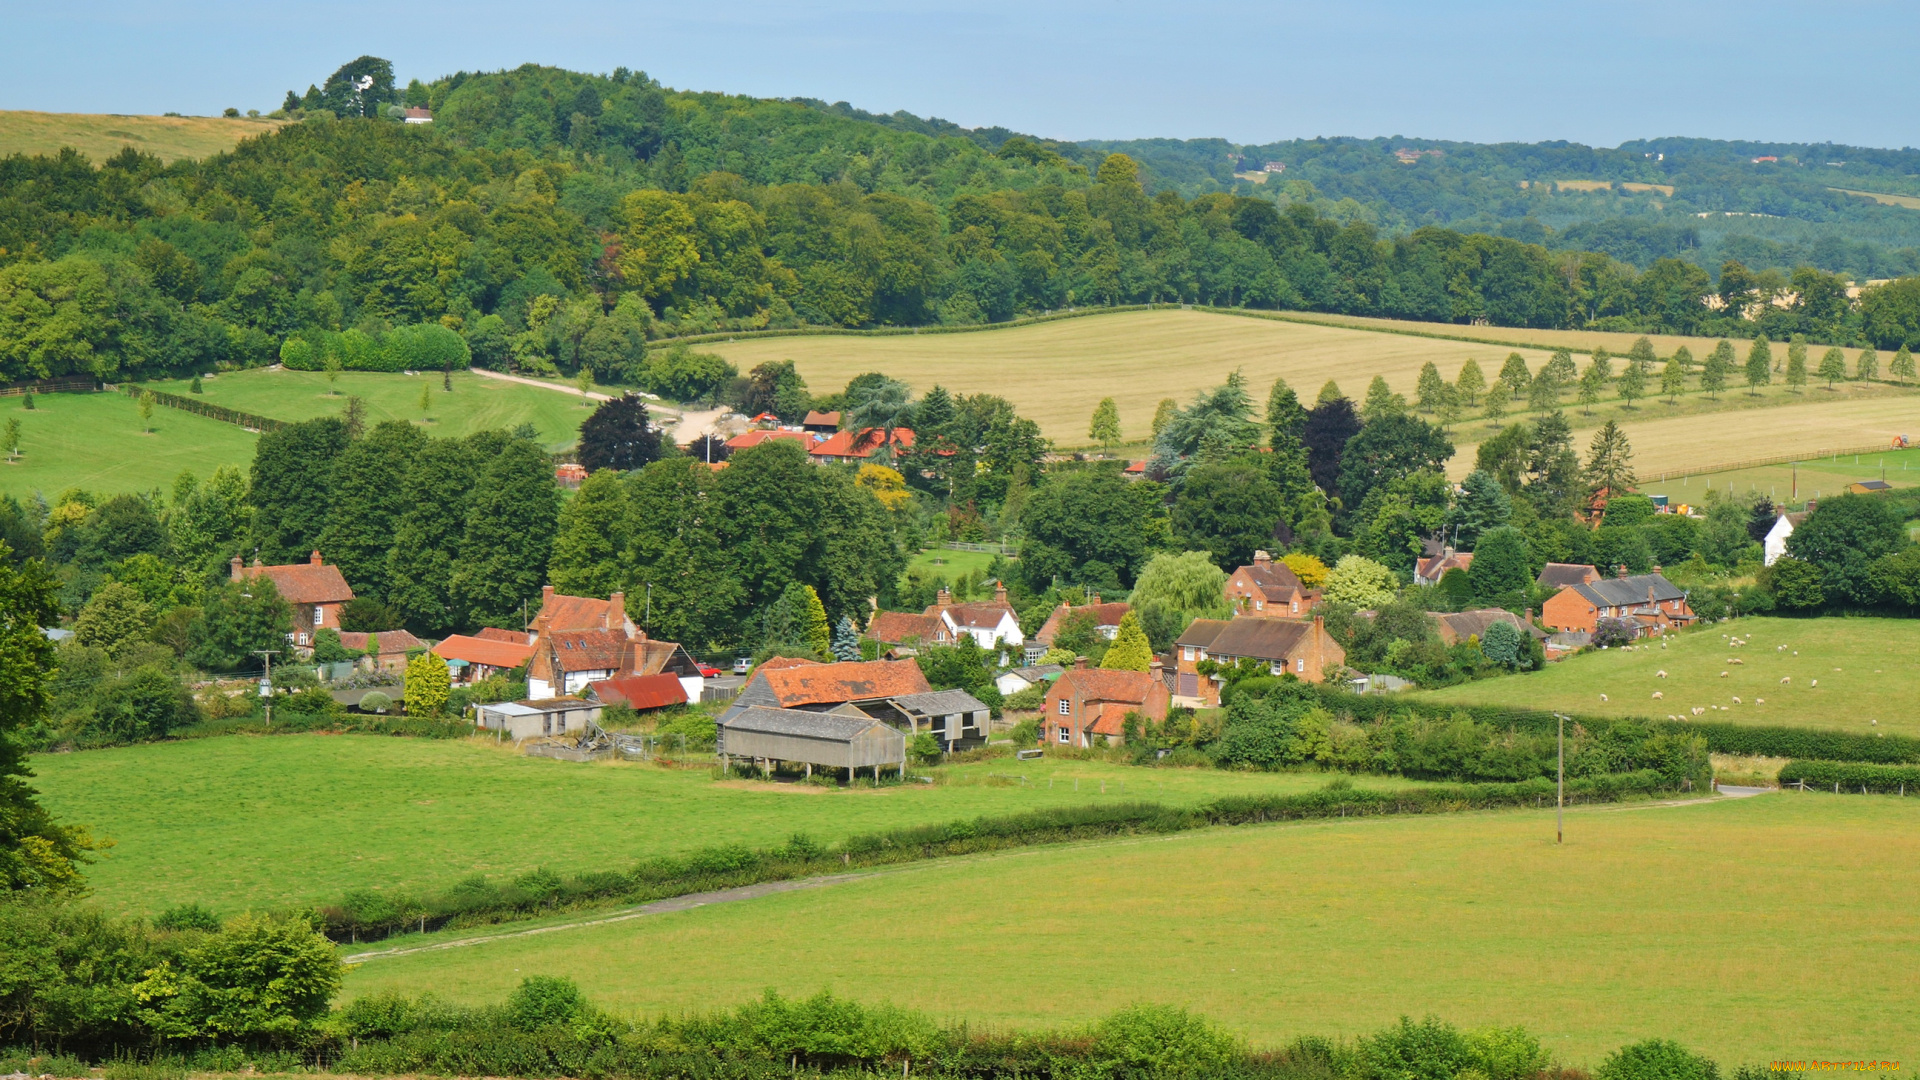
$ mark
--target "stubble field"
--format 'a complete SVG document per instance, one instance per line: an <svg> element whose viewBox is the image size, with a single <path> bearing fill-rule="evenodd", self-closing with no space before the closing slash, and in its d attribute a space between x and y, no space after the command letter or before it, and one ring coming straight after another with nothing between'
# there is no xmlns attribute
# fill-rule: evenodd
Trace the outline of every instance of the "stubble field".
<svg viewBox="0 0 1920 1080"><path fill-rule="evenodd" d="M170 162L184 158L196 159L231 150L242 139L274 131L286 122L264 118L179 117L140 115L50 113L30 111L0 111L0 154L53 155L64 147L73 147L96 162L103 161L128 146Z"/></svg>

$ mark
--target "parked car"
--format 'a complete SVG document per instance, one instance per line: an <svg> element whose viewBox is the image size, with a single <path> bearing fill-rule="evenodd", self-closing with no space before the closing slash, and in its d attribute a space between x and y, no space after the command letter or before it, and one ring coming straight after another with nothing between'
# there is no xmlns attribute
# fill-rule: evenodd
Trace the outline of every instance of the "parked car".
<svg viewBox="0 0 1920 1080"><path fill-rule="evenodd" d="M704 663L698 663L698 669L703 678L713 678L718 677L724 673L720 669Z"/></svg>
<svg viewBox="0 0 1920 1080"><path fill-rule="evenodd" d="M734 660L733 670L735 674L743 675L748 673L751 670L752 664L750 657L739 657Z"/></svg>

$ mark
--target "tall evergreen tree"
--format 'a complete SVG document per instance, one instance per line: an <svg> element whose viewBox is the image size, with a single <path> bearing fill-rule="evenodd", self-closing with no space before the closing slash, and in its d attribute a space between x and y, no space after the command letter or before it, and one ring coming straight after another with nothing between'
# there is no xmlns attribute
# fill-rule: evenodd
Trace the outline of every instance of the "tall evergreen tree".
<svg viewBox="0 0 1920 1080"><path fill-rule="evenodd" d="M1102 659L1100 668L1110 670L1148 671L1153 657L1151 646L1137 616L1130 611L1123 616L1114 640Z"/></svg>
<svg viewBox="0 0 1920 1080"><path fill-rule="evenodd" d="M735 561L723 547L712 519L713 472L686 458L668 458L648 466L631 480L632 527L628 546L629 578L636 597L651 595L651 603L641 609L643 626L652 636L683 642L698 652L746 643L739 638L746 589Z"/></svg>
<svg viewBox="0 0 1920 1080"><path fill-rule="evenodd" d="M272 566L302 560L316 547L328 519L331 503L330 481L334 462L349 442L346 424L338 418L322 418L287 425L259 436L252 465L249 500L254 509L252 543L261 561Z"/></svg>
<svg viewBox="0 0 1920 1080"><path fill-rule="evenodd" d="M836 660L843 662L858 662L861 658L859 633L850 616L842 615L835 629L832 642L832 654Z"/></svg>
<svg viewBox="0 0 1920 1080"><path fill-rule="evenodd" d="M1309 470L1314 483L1324 492L1333 492L1336 488L1341 466L1341 456L1348 441L1360 430L1361 424L1350 401L1342 396L1318 404L1309 412L1303 430L1302 440L1307 453Z"/></svg>
<svg viewBox="0 0 1920 1080"><path fill-rule="evenodd" d="M1609 420L1594 434L1584 475L1590 491L1607 490L1612 497L1628 493L1635 487L1636 479L1631 463L1632 453L1630 445L1624 432L1615 421Z"/></svg>
<svg viewBox="0 0 1920 1080"><path fill-rule="evenodd" d="M533 439L515 436L475 476L474 491L450 584L453 603L470 624L519 627L527 602L538 598L544 585L559 509L559 490L553 479L551 459Z"/></svg>
<svg viewBox="0 0 1920 1080"><path fill-rule="evenodd" d="M329 482L331 508L317 545L326 559L337 565L356 595L383 599L386 593L390 555L400 517L405 509L405 478L428 439L416 426L402 421L385 421L349 445L337 456Z"/></svg>
<svg viewBox="0 0 1920 1080"><path fill-rule="evenodd" d="M431 438L414 459L402 486L404 507L395 526L388 561L386 603L401 615L408 625L424 633L445 632L462 624L453 604L451 581L458 547L463 536L474 480L485 459L475 444L490 445L493 440Z"/></svg>
<svg viewBox="0 0 1920 1080"><path fill-rule="evenodd" d="M1542 518L1563 518L1571 514L1577 501L1583 493L1579 488L1581 482L1579 457L1573 448L1571 426L1564 413L1557 410L1535 421L1527 468L1527 479L1523 489L1528 501Z"/></svg>
<svg viewBox="0 0 1920 1080"><path fill-rule="evenodd" d="M1500 480L1487 472L1477 469L1464 478L1461 491L1449 515L1449 525L1453 527L1455 543L1463 550L1472 550L1479 537L1488 530L1508 523L1512 514L1512 501Z"/></svg>
<svg viewBox="0 0 1920 1080"><path fill-rule="evenodd" d="M590 472L608 469L623 471L637 470L662 455L662 433L652 426L644 400L634 394L626 394L602 403L581 426L578 450L580 464Z"/></svg>
<svg viewBox="0 0 1920 1080"><path fill-rule="evenodd" d="M549 570L549 579L555 590L572 595L606 597L627 585L626 542L632 528L632 508L624 475L608 468L590 475L560 510Z"/></svg>
<svg viewBox="0 0 1920 1080"><path fill-rule="evenodd" d="M943 434L954 419L954 404L952 394L937 383L915 406L911 424L918 440Z"/></svg>
<svg viewBox="0 0 1920 1080"><path fill-rule="evenodd" d="M1276 445L1271 440L1276 436L1284 434L1296 440L1300 439L1306 420L1306 411L1301 405L1296 394L1284 379L1276 379L1270 391L1267 403L1265 419L1269 429L1270 445Z"/></svg>

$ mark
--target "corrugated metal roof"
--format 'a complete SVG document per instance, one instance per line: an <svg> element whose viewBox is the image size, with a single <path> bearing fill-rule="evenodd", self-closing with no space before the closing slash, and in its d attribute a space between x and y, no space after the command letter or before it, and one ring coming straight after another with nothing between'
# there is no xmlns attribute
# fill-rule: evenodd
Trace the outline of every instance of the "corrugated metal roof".
<svg viewBox="0 0 1920 1080"><path fill-rule="evenodd" d="M851 741L876 726L886 727L875 719L787 709L749 707L722 718L719 723L727 731L755 732L836 741Z"/></svg>
<svg viewBox="0 0 1920 1080"><path fill-rule="evenodd" d="M955 689L897 696L889 699L893 704L911 713L924 716L945 715L986 710L987 706L964 690Z"/></svg>

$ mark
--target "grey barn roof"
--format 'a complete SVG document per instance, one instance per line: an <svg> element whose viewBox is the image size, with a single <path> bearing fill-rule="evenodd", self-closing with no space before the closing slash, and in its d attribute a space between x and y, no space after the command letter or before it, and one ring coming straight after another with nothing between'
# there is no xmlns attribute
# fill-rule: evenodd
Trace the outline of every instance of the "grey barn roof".
<svg viewBox="0 0 1920 1080"><path fill-rule="evenodd" d="M891 703L908 712L923 716L935 716L985 711L989 707L965 691L956 689L898 696L890 699Z"/></svg>
<svg viewBox="0 0 1920 1080"><path fill-rule="evenodd" d="M1647 604L1648 592L1652 588L1654 601L1663 602L1682 598L1687 594L1660 574L1648 574L1601 580L1572 587L1596 606L1609 607L1624 607Z"/></svg>
<svg viewBox="0 0 1920 1080"><path fill-rule="evenodd" d="M880 723L876 719L827 713L763 707L747 707L719 721L726 729L784 735L806 738L842 741L851 740Z"/></svg>

